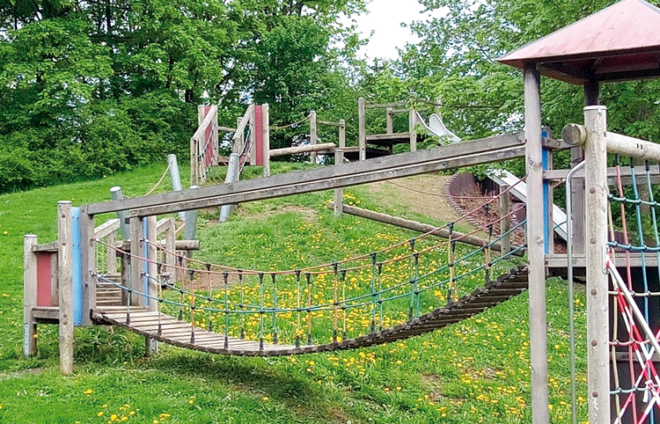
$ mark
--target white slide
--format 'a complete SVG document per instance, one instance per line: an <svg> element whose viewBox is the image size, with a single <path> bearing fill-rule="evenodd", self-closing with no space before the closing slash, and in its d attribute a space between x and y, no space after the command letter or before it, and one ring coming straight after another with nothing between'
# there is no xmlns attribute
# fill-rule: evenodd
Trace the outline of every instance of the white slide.
<svg viewBox="0 0 660 424"><path fill-rule="evenodd" d="M513 196L526 203L527 192L526 182L521 182L516 176L505 170L497 169L490 169L485 172L488 177L499 185L513 187L511 191ZM552 214L555 232L564 240L567 241L567 216L561 208L553 204L553 209Z"/></svg>
<svg viewBox="0 0 660 424"><path fill-rule="evenodd" d="M447 139L454 143L462 141L461 139L448 129L443 122L441 117L437 114L432 114L429 118L429 122L428 126L418 111L417 114L417 122L421 124L431 135Z"/></svg>

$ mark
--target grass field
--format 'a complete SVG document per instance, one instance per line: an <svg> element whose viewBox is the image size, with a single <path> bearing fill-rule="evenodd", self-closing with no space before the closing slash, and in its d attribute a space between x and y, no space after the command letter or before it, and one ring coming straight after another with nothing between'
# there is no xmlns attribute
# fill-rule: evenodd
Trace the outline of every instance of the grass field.
<svg viewBox="0 0 660 424"><path fill-rule="evenodd" d="M22 263L23 235L34 232L42 243L56 238L56 201L69 199L76 205L107 199L109 187L120 184L128 196L143 195L157 182L166 166L156 165L100 180L0 196L0 423L103 423L112 422L157 423L519 423L531 422L527 296L523 294L487 312L450 327L402 342L355 351L270 359L219 357L161 345L158 356L144 359L142 338L113 328L76 329L75 373L68 377L59 376L57 330L56 326L39 326L39 355L28 359L22 358ZM374 241L406 241L413 233L346 216L337 221L326 207L333 193L326 192L243 205L228 223L217 226L215 210L200 214L201 259L235 266L265 268L285 268L334 260L372 248ZM551 411L552 423L570 423L570 393L567 294L565 281L551 280L548 284L548 309ZM368 186L347 190L349 201L369 208L439 224L402 205L384 207ZM579 387L582 394L586 389L584 294L579 291L575 304L577 310ZM586 419L585 395L578 399L581 423ZM291 167L274 164L273 171L282 172ZM157 191L168 191L170 185L166 182ZM391 196L398 195L393 186Z"/></svg>

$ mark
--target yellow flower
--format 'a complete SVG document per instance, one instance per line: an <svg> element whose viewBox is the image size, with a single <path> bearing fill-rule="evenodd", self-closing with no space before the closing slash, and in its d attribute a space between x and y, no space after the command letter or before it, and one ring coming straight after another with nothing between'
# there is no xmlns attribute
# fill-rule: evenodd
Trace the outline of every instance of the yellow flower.
<svg viewBox="0 0 660 424"><path fill-rule="evenodd" d="M264 402L268 402L269 401L269 397L265 396L262 398Z"/></svg>
<svg viewBox="0 0 660 424"><path fill-rule="evenodd" d="M103 416L104 412L102 411L100 412L98 412L97 415L99 417Z"/></svg>
<svg viewBox="0 0 660 424"><path fill-rule="evenodd" d="M83 393L87 395L91 395L93 393L92 389L89 389L84 392Z"/></svg>

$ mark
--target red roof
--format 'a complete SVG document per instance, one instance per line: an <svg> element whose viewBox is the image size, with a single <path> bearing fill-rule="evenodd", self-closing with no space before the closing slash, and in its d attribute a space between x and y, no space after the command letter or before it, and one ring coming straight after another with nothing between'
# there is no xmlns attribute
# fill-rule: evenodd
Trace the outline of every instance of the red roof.
<svg viewBox="0 0 660 424"><path fill-rule="evenodd" d="M599 81L617 81L648 78L660 76L660 9L642 0L624 0L519 49L498 60L501 62L522 69L526 63L537 63L543 75L576 84L582 84L588 80Z"/></svg>

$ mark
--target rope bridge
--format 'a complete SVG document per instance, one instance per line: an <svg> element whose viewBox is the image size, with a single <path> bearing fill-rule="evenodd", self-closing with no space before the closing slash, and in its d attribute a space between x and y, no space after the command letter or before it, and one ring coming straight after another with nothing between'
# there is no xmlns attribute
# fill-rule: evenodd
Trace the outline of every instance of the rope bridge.
<svg viewBox="0 0 660 424"><path fill-rule="evenodd" d="M168 271L186 275L177 284L159 274L164 265L155 258L146 258L96 240L97 245L114 250L139 267L148 262L157 266L158 275L140 274L145 282L120 281L107 275L95 274L98 283L121 293L121 306L105 306L94 311L94 319L99 323L116 325L156 340L191 349L227 355L268 356L299 354L357 348L399 340L432 331L470 317L523 292L527 287L527 267L516 265L515 256L524 250L526 246L517 246L506 252L495 253L493 247L504 238L523 229L526 222L516 222L507 233L499 234L499 222L512 216L495 217L487 213L491 204L500 200L495 196L461 219L481 211L488 220L470 233L454 235L457 221L421 235L369 253L335 262L302 269L276 271L270 270L248 270L195 260L168 250L155 241L143 239L144 245L177 258L176 266L167 265ZM484 238L482 246L475 248L462 243L462 239L476 234ZM449 231L449 239L439 242L431 236L441 230ZM157 293L139 287L157 286Z"/></svg>
<svg viewBox="0 0 660 424"><path fill-rule="evenodd" d="M653 184L651 166L647 161L643 167L636 167L634 159L630 159L629 186L624 186L621 159L617 156L615 160L615 186L609 194L610 207L609 256L607 262L611 286L610 296L611 304L611 339L610 343L613 380L611 393L616 414L615 423L627 422L640 423L653 422L660 412L660 378L658 374L657 362L660 349L658 342L660 334L657 318L659 309L658 298L660 294L660 236L658 228L658 203L655 199L658 193L658 186Z"/></svg>

